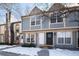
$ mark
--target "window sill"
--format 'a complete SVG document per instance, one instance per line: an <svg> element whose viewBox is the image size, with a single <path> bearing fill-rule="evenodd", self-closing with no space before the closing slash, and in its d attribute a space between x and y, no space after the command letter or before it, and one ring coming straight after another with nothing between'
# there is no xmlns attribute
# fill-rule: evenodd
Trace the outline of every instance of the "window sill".
<svg viewBox="0 0 79 59"><path fill-rule="evenodd" d="M55 23L49 23L52 24L60 24L65 22L57 22Z"/></svg>
<svg viewBox="0 0 79 59"><path fill-rule="evenodd" d="M57 45L73 45L71 44L62 44L58 43Z"/></svg>

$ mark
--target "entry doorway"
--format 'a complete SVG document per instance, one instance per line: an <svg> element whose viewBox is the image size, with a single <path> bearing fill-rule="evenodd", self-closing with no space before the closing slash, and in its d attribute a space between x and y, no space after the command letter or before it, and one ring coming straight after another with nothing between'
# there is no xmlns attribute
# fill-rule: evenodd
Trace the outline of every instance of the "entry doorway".
<svg viewBox="0 0 79 59"><path fill-rule="evenodd" d="M46 45L53 45L53 32L47 32L46 35Z"/></svg>

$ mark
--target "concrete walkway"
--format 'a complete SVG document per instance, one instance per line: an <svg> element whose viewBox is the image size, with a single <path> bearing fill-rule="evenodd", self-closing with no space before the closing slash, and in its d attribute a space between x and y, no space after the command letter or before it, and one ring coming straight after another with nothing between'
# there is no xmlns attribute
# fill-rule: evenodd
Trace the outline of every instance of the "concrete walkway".
<svg viewBox="0 0 79 59"><path fill-rule="evenodd" d="M3 56L20 56L22 55L14 53L8 52L0 51L0 55Z"/></svg>

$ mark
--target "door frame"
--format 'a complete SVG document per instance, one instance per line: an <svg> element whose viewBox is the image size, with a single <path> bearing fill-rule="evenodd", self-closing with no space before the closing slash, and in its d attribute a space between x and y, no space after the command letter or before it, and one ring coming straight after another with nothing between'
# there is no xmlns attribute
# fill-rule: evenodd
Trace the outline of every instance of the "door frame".
<svg viewBox="0 0 79 59"><path fill-rule="evenodd" d="M52 38L52 45L48 45L46 41L47 41L47 38L45 36L46 40L45 41L46 46L52 46L53 47L54 46L54 32L52 32L53 33L53 38ZM45 34L49 32L45 32ZM46 36L46 35L45 35Z"/></svg>

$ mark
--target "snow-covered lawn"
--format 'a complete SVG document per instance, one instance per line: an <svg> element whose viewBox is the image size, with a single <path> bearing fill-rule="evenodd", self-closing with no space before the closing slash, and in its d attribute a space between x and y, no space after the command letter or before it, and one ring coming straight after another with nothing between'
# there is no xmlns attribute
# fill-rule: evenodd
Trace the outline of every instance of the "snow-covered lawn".
<svg viewBox="0 0 79 59"><path fill-rule="evenodd" d="M14 47L16 48L12 48L3 50L4 51L16 53L24 55L30 55L31 56L38 55L37 52L43 49L39 48L34 48L22 47ZM79 51L75 51L64 49L48 49L50 57L51 56L79 56Z"/></svg>
<svg viewBox="0 0 79 59"><path fill-rule="evenodd" d="M79 56L79 51L75 51L64 49L50 49L49 52L50 56Z"/></svg>
<svg viewBox="0 0 79 59"><path fill-rule="evenodd" d="M7 48L7 47L11 47L13 46L5 45L0 45L0 49Z"/></svg>
<svg viewBox="0 0 79 59"><path fill-rule="evenodd" d="M37 55L37 52L41 50L40 48L32 48L20 47L14 47L16 48L12 48L4 50L3 51L11 52L21 54L33 56Z"/></svg>

